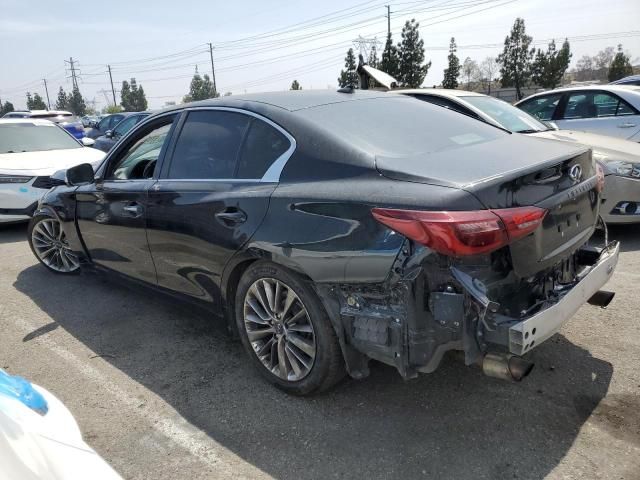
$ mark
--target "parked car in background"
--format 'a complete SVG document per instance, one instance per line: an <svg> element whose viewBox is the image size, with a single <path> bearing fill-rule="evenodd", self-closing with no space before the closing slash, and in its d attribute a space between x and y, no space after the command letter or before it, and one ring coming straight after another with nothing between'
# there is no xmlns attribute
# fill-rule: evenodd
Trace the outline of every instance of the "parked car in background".
<svg viewBox="0 0 640 480"><path fill-rule="evenodd" d="M51 177L55 172L78 164L87 163L97 166L104 156L104 153L84 145L90 145L93 141L87 138L78 141L65 130L50 121L30 118L20 119L10 119L2 118L0 122L0 223L28 220L35 209L40 198L51 187L65 182Z"/></svg>
<svg viewBox="0 0 640 480"><path fill-rule="evenodd" d="M636 86L640 86L640 75L631 75L615 81L611 82L610 81L610 85L621 85Z"/></svg>
<svg viewBox="0 0 640 480"><path fill-rule="evenodd" d="M58 110L32 110L30 111L11 112L6 114L1 118L28 118L48 120L61 126L76 138L81 139L85 137L85 131L81 120L74 116L71 112Z"/></svg>
<svg viewBox="0 0 640 480"><path fill-rule="evenodd" d="M558 140L574 144L578 143L592 148L594 157L602 163L605 168L606 181L603 195L604 201L600 209L604 221L608 223L631 223L640 222L640 144L614 137L585 132L569 130L558 130L545 124L523 111L499 99L478 93L461 90L443 89L412 89L394 91L438 105L510 131L553 140Z"/></svg>
<svg viewBox="0 0 640 480"><path fill-rule="evenodd" d="M140 112L127 116L114 127L113 130L107 130L103 136L98 137L95 141L94 148L107 152L134 126L149 115L149 112Z"/></svg>
<svg viewBox="0 0 640 480"><path fill-rule="evenodd" d="M516 103L515 106L543 121L552 121L561 129L584 131L626 139L636 142L640 142L640 87L613 85L595 85L589 86L563 88L532 95Z"/></svg>
<svg viewBox="0 0 640 480"><path fill-rule="evenodd" d="M616 242L598 248L591 240L598 218L603 181L588 147L515 134L407 96L345 89L338 92L320 91L286 92L228 97L178 106L147 117L108 153L97 173L87 164L67 170L67 185L48 191L29 224L28 239L35 256L51 273L70 274L84 267L117 273L205 304L226 316L228 326L238 332L251 362L270 382L291 393L308 394L332 387L346 371L355 378L367 377L370 358L394 366L405 378L435 371L447 350L463 350L466 364L481 363L487 375L520 380L533 366L521 357L551 337L586 301L605 306L614 295L598 291L615 269L620 248Z"/></svg>
<svg viewBox="0 0 640 480"><path fill-rule="evenodd" d="M82 123L85 128L89 128L95 125L99 122L99 117L97 116L90 115L86 115L81 118Z"/></svg>
<svg viewBox="0 0 640 480"><path fill-rule="evenodd" d="M0 368L0 465L2 465L2 478L6 480L78 480L91 478L97 480L122 480L120 476L84 441L79 427L73 416L60 400L47 390L18 376L11 376Z"/></svg>
<svg viewBox="0 0 640 480"><path fill-rule="evenodd" d="M89 138L96 139L99 137L104 135L106 131L111 130L123 119L127 116L131 114L131 112L122 112L120 113L108 115L99 120L100 121L85 133Z"/></svg>

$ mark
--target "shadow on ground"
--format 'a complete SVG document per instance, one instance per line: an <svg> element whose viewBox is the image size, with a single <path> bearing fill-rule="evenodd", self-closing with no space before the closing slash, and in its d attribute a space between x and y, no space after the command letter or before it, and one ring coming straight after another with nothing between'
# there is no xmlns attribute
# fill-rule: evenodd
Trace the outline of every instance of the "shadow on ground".
<svg viewBox="0 0 640 480"><path fill-rule="evenodd" d="M14 243L24 241L26 241L27 237L27 223L24 222L22 223L0 224L0 244Z"/></svg>
<svg viewBox="0 0 640 480"><path fill-rule="evenodd" d="M363 381L346 380L333 391L312 399L291 398L266 384L252 368L239 344L229 339L223 326L199 311L138 287L134 288L89 274L51 281L51 275L38 265L21 272L14 286L28 296L59 325L134 380L159 395L191 423L253 465L279 479L358 478L410 478L503 479L542 478L556 466L574 442L580 428L606 394L612 375L612 366L558 335L531 354L537 365L530 377L521 384L511 384L484 377L480 372L449 360L438 372L405 383L393 369L376 363L369 378ZM26 336L24 342L47 333L53 326Z"/></svg>

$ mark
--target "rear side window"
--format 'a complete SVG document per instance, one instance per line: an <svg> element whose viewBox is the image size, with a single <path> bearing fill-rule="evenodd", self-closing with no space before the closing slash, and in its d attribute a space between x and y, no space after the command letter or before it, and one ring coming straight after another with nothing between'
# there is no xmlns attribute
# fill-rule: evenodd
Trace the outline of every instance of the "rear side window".
<svg viewBox="0 0 640 480"><path fill-rule="evenodd" d="M571 94L568 100L564 115L564 119L575 119L598 118L616 116L632 115L635 113L632 107L615 95L610 93L589 91Z"/></svg>
<svg viewBox="0 0 640 480"><path fill-rule="evenodd" d="M257 179L262 178L270 166L289 149L291 143L280 131L263 121L257 119L253 119L240 155L236 177L243 179Z"/></svg>
<svg viewBox="0 0 640 480"><path fill-rule="evenodd" d="M464 114L476 119L479 117L475 113L463 106L458 104L452 100L437 96L425 95L416 95L415 98L434 104L438 105L451 110Z"/></svg>
<svg viewBox="0 0 640 480"><path fill-rule="evenodd" d="M521 109L540 120L547 121L552 119L559 102L563 94L559 93L541 97L537 97L524 102L517 107Z"/></svg>
<svg viewBox="0 0 640 480"><path fill-rule="evenodd" d="M223 111L194 111L189 113L177 140L167 178L178 179L228 179L234 177L239 151L244 137L252 117L235 112Z"/></svg>

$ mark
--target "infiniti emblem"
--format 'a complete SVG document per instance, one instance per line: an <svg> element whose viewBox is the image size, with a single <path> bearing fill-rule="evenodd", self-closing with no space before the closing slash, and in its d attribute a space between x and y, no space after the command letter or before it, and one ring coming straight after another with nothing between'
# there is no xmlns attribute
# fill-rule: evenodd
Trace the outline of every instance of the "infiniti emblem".
<svg viewBox="0 0 640 480"><path fill-rule="evenodd" d="M569 176L572 180L574 184L579 183L582 179L582 169L580 165L576 164L571 167L569 171Z"/></svg>

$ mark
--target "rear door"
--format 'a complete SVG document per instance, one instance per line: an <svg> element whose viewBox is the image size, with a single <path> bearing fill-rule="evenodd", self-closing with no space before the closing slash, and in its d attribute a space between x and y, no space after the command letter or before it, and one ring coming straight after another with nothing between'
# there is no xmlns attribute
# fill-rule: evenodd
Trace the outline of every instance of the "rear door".
<svg viewBox="0 0 640 480"><path fill-rule="evenodd" d="M191 109L181 123L170 160L163 166L161 177L150 191L147 222L149 245L157 271L159 285L197 298L216 303L219 298L219 284L223 268L232 255L244 245L255 232L267 212L270 196L277 184L280 170L296 145L293 138L278 126L268 120L245 111L227 108Z"/></svg>
<svg viewBox="0 0 640 480"><path fill-rule="evenodd" d="M144 126L129 137L110 156L104 169L95 183L79 188L76 193L78 227L89 254L94 263L126 275L155 284L156 274L148 247L146 232L147 200L148 190L155 182L154 175L166 149L176 114L161 117Z"/></svg>
<svg viewBox="0 0 640 480"><path fill-rule="evenodd" d="M559 128L590 132L627 139L634 135L640 127L640 117L633 107L613 93L599 90L582 90L567 94L567 101L556 122Z"/></svg>

